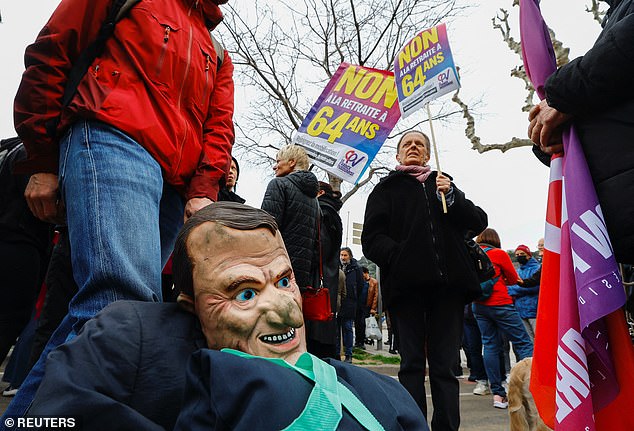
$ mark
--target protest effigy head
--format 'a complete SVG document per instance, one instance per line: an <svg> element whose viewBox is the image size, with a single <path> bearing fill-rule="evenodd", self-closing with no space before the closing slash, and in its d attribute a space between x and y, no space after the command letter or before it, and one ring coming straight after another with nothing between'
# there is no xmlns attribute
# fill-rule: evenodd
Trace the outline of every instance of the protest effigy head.
<svg viewBox="0 0 634 431"><path fill-rule="evenodd" d="M176 289L181 292L178 301L185 308L197 315L209 348L215 349L230 348L258 356L282 358L292 363L306 350L300 292L295 280L288 255L274 218L264 211L240 204L228 202L219 202L210 205L194 214L185 224L177 239L173 259L173 270Z"/></svg>
<svg viewBox="0 0 634 431"><path fill-rule="evenodd" d="M292 144L283 147L279 150L276 156L276 162L273 168L277 177L284 176L294 171L304 170L308 170L309 166L309 160L306 151L299 145Z"/></svg>
<svg viewBox="0 0 634 431"><path fill-rule="evenodd" d="M430 141L426 134L419 131L413 130L407 132L402 135L397 145L397 151L396 160L402 165L417 165L422 166L426 164L430 157Z"/></svg>

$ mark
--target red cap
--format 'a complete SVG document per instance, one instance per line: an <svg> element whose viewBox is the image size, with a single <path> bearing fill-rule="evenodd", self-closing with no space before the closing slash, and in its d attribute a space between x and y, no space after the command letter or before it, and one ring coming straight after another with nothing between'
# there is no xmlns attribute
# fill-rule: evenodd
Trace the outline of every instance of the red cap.
<svg viewBox="0 0 634 431"><path fill-rule="evenodd" d="M517 247L515 251L516 251L520 250L524 252L530 257L532 256L532 254L528 246L522 244Z"/></svg>

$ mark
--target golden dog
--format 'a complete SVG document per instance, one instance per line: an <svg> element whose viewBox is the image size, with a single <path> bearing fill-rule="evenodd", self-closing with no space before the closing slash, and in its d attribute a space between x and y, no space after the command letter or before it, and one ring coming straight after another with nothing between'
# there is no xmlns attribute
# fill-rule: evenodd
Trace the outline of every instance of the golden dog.
<svg viewBox="0 0 634 431"><path fill-rule="evenodd" d="M525 358L513 367L510 373L508 389L508 409L510 420L510 431L552 431L540 418L532 395L529 388L531 370L532 358Z"/></svg>

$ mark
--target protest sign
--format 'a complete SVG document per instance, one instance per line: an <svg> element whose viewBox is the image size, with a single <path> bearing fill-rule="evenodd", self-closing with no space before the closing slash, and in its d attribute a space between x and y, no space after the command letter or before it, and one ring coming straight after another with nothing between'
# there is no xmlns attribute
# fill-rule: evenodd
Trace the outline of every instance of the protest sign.
<svg viewBox="0 0 634 431"><path fill-rule="evenodd" d="M304 120L293 138L294 143L305 148L314 164L340 178L351 183L356 183L373 159L400 117L393 74L390 72L342 63L329 82Z"/></svg>
<svg viewBox="0 0 634 431"><path fill-rule="evenodd" d="M437 98L460 87L459 81L451 53L445 24L440 24L434 27L422 31L407 43L397 54L394 61L394 72L399 104L403 118L405 118L428 102Z"/></svg>

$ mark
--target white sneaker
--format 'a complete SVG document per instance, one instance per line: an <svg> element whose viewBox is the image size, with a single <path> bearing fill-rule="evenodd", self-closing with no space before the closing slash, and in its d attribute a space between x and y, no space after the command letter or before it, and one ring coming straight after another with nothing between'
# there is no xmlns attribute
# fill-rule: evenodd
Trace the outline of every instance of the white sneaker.
<svg viewBox="0 0 634 431"><path fill-rule="evenodd" d="M493 400L493 405L495 408L502 409L507 409L508 407L508 399L499 395L494 395Z"/></svg>
<svg viewBox="0 0 634 431"><path fill-rule="evenodd" d="M487 381L485 380L478 380L474 389L473 392L474 395L487 395L491 394L491 392Z"/></svg>
<svg viewBox="0 0 634 431"><path fill-rule="evenodd" d="M10 385L2 392L2 396L7 397L12 397L16 395L18 391L18 388L15 388Z"/></svg>

